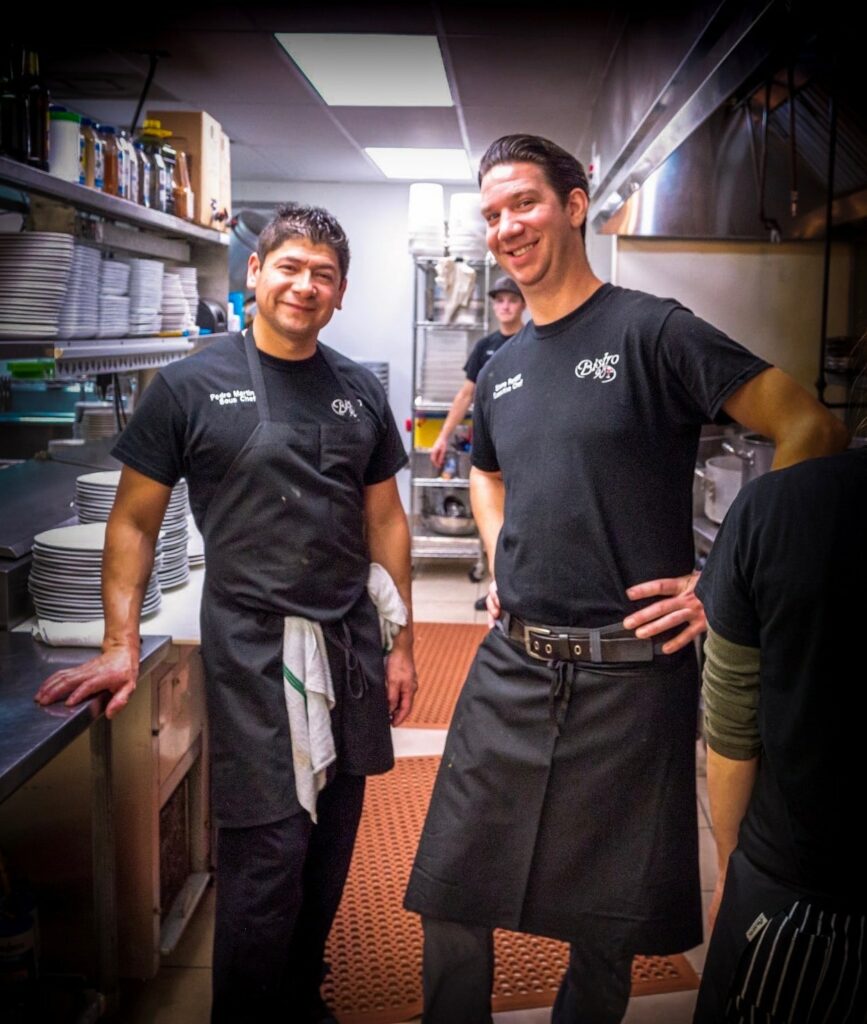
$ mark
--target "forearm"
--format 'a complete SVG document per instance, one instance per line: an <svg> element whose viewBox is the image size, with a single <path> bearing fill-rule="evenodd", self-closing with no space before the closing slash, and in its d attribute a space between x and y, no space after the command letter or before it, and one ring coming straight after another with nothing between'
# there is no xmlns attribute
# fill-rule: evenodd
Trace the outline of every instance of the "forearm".
<svg viewBox="0 0 867 1024"><path fill-rule="evenodd" d="M470 474L470 496L473 515L487 556L491 576L494 577L494 564L497 541L504 521L505 488L501 474L484 472L473 467Z"/></svg>
<svg viewBox="0 0 867 1024"><path fill-rule="evenodd" d="M411 650L413 638L413 621L412 612L410 536L406 518L402 513L387 520L369 524L368 541L371 561L379 563L390 575L406 608L407 614L407 624L395 637L393 642L394 648Z"/></svg>
<svg viewBox="0 0 867 1024"><path fill-rule="evenodd" d="M148 581L153 570L156 539L128 520L113 516L109 521L103 558L102 589L105 623L103 650L120 647L139 650L140 616Z"/></svg>
<svg viewBox="0 0 867 1024"><path fill-rule="evenodd" d="M457 427L467 415L474 395L474 384L470 381L466 381L456 395L451 405L439 434L439 440L448 442Z"/></svg>
<svg viewBox="0 0 867 1024"><path fill-rule="evenodd" d="M711 818L720 873L725 873L730 854L736 848L739 827L747 809L757 773L758 756L745 760L732 760L719 754L709 747L707 753L707 779Z"/></svg>

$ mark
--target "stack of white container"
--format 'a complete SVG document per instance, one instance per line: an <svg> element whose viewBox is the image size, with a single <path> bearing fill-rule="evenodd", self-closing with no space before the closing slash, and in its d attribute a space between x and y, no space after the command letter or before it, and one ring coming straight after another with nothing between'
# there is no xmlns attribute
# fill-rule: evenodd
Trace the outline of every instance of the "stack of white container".
<svg viewBox="0 0 867 1024"><path fill-rule="evenodd" d="M468 259L484 259L486 252L486 240L485 223L480 212L480 194L475 192L453 193L450 198L447 243L449 253L452 257Z"/></svg>
<svg viewBox="0 0 867 1024"><path fill-rule="evenodd" d="M189 311L189 318L185 329L191 334L197 334L199 330L196 322L198 310L199 297L197 279L197 268L191 266L179 267L176 272L179 275L183 292L186 299Z"/></svg>
<svg viewBox="0 0 867 1024"><path fill-rule="evenodd" d="M148 259L135 258L130 260L131 271L129 287L130 303L130 324L129 335L134 336L150 336L158 334L162 328L161 315L164 267L161 261Z"/></svg>
<svg viewBox="0 0 867 1024"><path fill-rule="evenodd" d="M93 286L94 280L98 280L101 260L100 251L75 240L71 266L64 300L60 310L58 329L58 337L62 339L92 338L96 336L99 320L98 293Z"/></svg>
<svg viewBox="0 0 867 1024"><path fill-rule="evenodd" d="M163 287L161 311L162 332L182 332L187 329L190 321L190 311L184 292L180 276L176 271L166 270L163 279Z"/></svg>
<svg viewBox="0 0 867 1024"><path fill-rule="evenodd" d="M436 183L417 182L410 185L408 218L409 252L417 256L442 256L445 251L445 223L443 186Z"/></svg>
<svg viewBox="0 0 867 1024"><path fill-rule="evenodd" d="M100 267L99 290L99 326L97 332L98 337L112 338L125 337L130 331L130 297L128 293L130 274L130 265L122 260L103 259Z"/></svg>

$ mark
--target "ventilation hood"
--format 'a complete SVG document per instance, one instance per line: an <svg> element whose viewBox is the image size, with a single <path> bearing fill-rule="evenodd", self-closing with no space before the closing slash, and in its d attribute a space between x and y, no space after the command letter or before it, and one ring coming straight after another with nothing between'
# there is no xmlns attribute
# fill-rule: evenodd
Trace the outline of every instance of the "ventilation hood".
<svg viewBox="0 0 867 1024"><path fill-rule="evenodd" d="M809 16L799 16L797 3L768 2L759 4L725 3L690 10L690 16L673 17L656 33L632 18L616 51L594 113L593 189L590 221L600 233L661 237L792 239L822 237L830 210L835 225L867 223L867 91L859 78L864 59L851 53L852 27L828 14L823 24L813 8ZM636 82L644 82L644 95L636 95Z"/></svg>

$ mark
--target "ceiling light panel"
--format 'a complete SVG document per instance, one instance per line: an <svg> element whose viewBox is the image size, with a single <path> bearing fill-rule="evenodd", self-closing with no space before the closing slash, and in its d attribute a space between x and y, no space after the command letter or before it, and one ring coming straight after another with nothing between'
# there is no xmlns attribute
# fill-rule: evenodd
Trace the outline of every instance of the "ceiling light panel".
<svg viewBox="0 0 867 1024"><path fill-rule="evenodd" d="M473 173L464 149L366 147L365 151L388 178L409 180L448 181L468 181L473 179Z"/></svg>
<svg viewBox="0 0 867 1024"><path fill-rule="evenodd" d="M407 107L448 107L453 103L436 36L409 35L277 33L275 37L327 104L334 106Z"/></svg>

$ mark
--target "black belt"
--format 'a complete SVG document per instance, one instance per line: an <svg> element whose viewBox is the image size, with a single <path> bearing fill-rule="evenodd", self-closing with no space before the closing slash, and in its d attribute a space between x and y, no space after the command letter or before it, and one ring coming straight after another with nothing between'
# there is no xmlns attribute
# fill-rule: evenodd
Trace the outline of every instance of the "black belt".
<svg viewBox="0 0 867 1024"><path fill-rule="evenodd" d="M502 612L499 621L508 638L521 644L531 657L547 662L566 661L601 663L645 663L653 661L654 653L661 653L650 639L641 639L622 627L619 623L592 629L584 629L576 627L553 627L528 623L508 612Z"/></svg>

